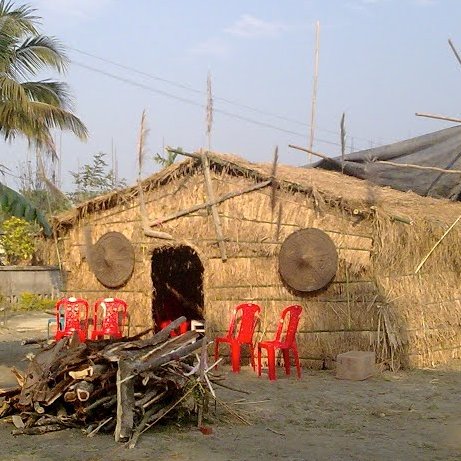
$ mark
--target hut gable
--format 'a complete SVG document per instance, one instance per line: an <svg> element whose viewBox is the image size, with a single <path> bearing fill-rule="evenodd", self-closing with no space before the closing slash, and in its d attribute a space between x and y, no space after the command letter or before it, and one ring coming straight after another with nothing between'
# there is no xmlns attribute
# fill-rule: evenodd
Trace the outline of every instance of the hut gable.
<svg viewBox="0 0 461 461"><path fill-rule="evenodd" d="M56 218L54 225L59 241L59 252L67 277L67 293L92 299L118 295L128 301L131 313L131 329L138 330L160 323L181 312L191 318L204 318L210 334L220 335L226 329L231 309L240 302L251 301L258 303L264 308L258 338L274 335L280 311L284 306L295 303L304 306L298 340L304 364L317 367L330 367L338 353L353 349L375 349L380 361L392 367L403 365L427 366L458 355L461 347L459 296L457 282L460 266L458 262L459 232L455 225L416 275L414 270L461 212L461 204L423 197L376 186L336 172L279 166L274 181L272 164L253 164L234 155L208 154L215 199L227 198L216 205L222 239L216 231L216 223L210 206L204 206L209 196L200 158L190 158L151 176L138 185L93 199ZM283 242L292 232L305 227L319 227L332 238L338 253L338 269L332 283L317 292L304 294L295 292L283 284L278 271L278 253ZM92 244L109 231L120 232L130 240L135 252L134 273L124 286L112 290L103 286L90 269L88 257Z"/></svg>

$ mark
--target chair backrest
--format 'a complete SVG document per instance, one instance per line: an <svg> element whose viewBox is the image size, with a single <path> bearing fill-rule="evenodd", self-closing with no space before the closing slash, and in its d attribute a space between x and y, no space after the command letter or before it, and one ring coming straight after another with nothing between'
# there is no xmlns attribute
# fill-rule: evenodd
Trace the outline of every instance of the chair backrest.
<svg viewBox="0 0 461 461"><path fill-rule="evenodd" d="M275 340L280 342L284 345L288 347L295 342L295 338L299 322L300 316L302 312L302 307L299 305L292 305L287 307L282 311L276 334ZM288 324L286 324L287 317L289 315ZM284 333L284 338L281 339L282 333Z"/></svg>
<svg viewBox="0 0 461 461"><path fill-rule="evenodd" d="M87 300L80 298L71 297L67 298L63 298L57 301L56 306L56 321L58 330L69 332L74 330L86 332L88 327L88 320L89 306ZM60 322L62 317L64 318L64 322ZM81 323L83 320L83 327Z"/></svg>
<svg viewBox="0 0 461 461"><path fill-rule="evenodd" d="M100 298L95 302L94 309L94 322L93 327L96 329L108 332L122 333L127 321L127 306L126 302L118 298ZM97 326L100 321L101 327Z"/></svg>
<svg viewBox="0 0 461 461"><path fill-rule="evenodd" d="M243 303L234 308L228 332L228 337L234 338L241 343L249 343L251 342L258 319L258 315L261 310L259 305L252 303Z"/></svg>

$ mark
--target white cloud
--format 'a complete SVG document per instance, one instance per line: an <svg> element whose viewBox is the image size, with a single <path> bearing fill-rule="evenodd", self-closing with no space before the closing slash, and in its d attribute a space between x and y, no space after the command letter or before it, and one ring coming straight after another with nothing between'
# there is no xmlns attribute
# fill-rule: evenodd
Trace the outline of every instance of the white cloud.
<svg viewBox="0 0 461 461"><path fill-rule="evenodd" d="M190 54L197 55L207 55L211 56L220 57L226 56L229 52L229 49L226 43L222 40L218 38L211 38L200 43L188 51Z"/></svg>
<svg viewBox="0 0 461 461"><path fill-rule="evenodd" d="M235 36L248 38L261 37L270 37L277 36L286 29L286 26L282 24L274 22L268 22L250 15L246 14L240 17L233 25L225 30L228 33Z"/></svg>

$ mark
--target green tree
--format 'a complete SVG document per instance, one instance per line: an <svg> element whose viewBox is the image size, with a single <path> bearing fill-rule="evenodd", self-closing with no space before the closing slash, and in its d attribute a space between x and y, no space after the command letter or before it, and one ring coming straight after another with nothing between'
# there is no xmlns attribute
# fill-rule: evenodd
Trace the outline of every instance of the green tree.
<svg viewBox="0 0 461 461"><path fill-rule="evenodd" d="M21 218L11 217L3 222L3 232L0 238L0 243L5 253L7 262L9 264L17 264L22 261L30 259L35 252L34 237L33 229L30 223Z"/></svg>
<svg viewBox="0 0 461 461"><path fill-rule="evenodd" d="M118 178L113 169L110 169L104 158L107 155L101 151L93 156L93 160L92 164L86 164L79 168L78 172L70 172L73 177L76 188L74 192L68 194L73 203L78 203L109 192L122 188L126 186L126 180L123 178Z"/></svg>
<svg viewBox="0 0 461 461"><path fill-rule="evenodd" d="M83 123L71 111L71 99L66 83L50 80L34 80L37 74L49 69L62 73L65 69L68 59L61 44L54 38L39 34L37 27L40 19L29 5L16 6L10 1L0 0L0 134L7 140L13 140L18 134L25 136L29 143L54 153L54 144L50 130L56 128L70 130L83 140L87 138L87 130Z"/></svg>
<svg viewBox="0 0 461 461"><path fill-rule="evenodd" d="M162 168L166 168L173 164L175 161L178 154L177 152L173 152L166 149L164 157L158 153L155 154L153 158L155 162L161 166ZM180 150L182 149L178 148L176 149Z"/></svg>

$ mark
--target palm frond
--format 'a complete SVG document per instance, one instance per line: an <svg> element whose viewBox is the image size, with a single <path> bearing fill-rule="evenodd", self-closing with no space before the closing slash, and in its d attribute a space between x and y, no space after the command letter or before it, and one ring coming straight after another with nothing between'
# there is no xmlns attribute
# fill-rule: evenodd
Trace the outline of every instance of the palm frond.
<svg viewBox="0 0 461 461"><path fill-rule="evenodd" d="M0 76L0 101L4 102L8 102L15 101L15 106L19 106L20 108L25 109L29 101L27 94L22 84L18 82L14 79L4 74Z"/></svg>
<svg viewBox="0 0 461 461"><path fill-rule="evenodd" d="M81 120L76 116L62 108L53 106L39 101L32 101L29 105L28 110L29 116L33 117L39 125L45 126L49 129L53 129L57 128L63 130L70 130L78 137L83 140L86 140L88 136L88 130Z"/></svg>
<svg viewBox="0 0 461 461"><path fill-rule="evenodd" d="M36 208L24 197L14 190L0 183L0 209L2 209L6 212L19 218L22 218L30 222L37 222L42 227L43 231L46 236L51 236L52 232L49 224L43 214Z"/></svg>
<svg viewBox="0 0 461 461"><path fill-rule="evenodd" d="M44 68L50 67L59 72L64 71L69 61L60 42L54 38L41 35L37 36L33 36L28 38L14 50L14 58L12 61L12 66L17 73L24 78L28 75L35 74Z"/></svg>
<svg viewBox="0 0 461 461"><path fill-rule="evenodd" d="M40 18L34 14L36 10L28 5L27 4L21 5L16 5L11 1L0 0L0 33L19 37L25 34L30 34L37 35L38 33L35 24L39 22Z"/></svg>
<svg viewBox="0 0 461 461"><path fill-rule="evenodd" d="M63 108L63 109L71 107L72 100L70 94L67 84L60 82L48 80L42 80L40 81L30 81L21 84L23 88L31 101L39 101L57 107Z"/></svg>

